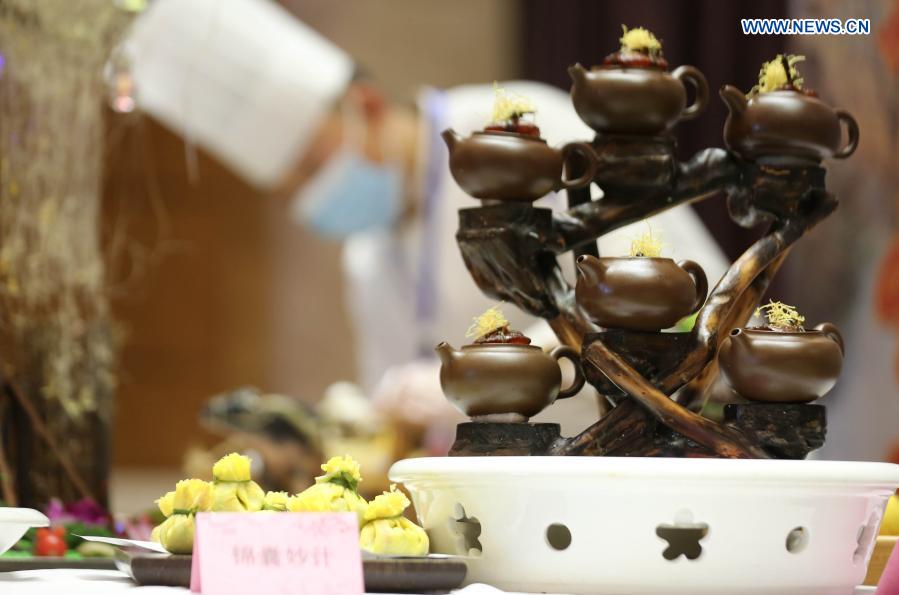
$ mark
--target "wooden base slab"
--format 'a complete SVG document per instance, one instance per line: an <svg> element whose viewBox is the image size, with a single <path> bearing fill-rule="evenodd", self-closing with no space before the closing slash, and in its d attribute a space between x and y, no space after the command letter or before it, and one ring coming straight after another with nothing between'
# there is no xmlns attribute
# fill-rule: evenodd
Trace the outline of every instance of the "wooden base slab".
<svg viewBox="0 0 899 595"><path fill-rule="evenodd" d="M531 456L547 454L555 442L561 438L559 424L547 423L503 423L469 422L457 425L456 440L449 453L450 456Z"/></svg>
<svg viewBox="0 0 899 595"><path fill-rule="evenodd" d="M738 429L775 458L784 459L805 459L810 452L824 445L826 434L826 409L823 405L809 404L747 403L725 405L725 423Z"/></svg>

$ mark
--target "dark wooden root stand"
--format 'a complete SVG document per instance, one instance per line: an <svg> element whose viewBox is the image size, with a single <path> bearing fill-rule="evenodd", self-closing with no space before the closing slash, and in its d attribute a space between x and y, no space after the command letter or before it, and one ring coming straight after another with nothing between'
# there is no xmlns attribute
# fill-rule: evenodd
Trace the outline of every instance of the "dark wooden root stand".
<svg viewBox="0 0 899 595"><path fill-rule="evenodd" d="M823 443L826 426L824 408L816 405L730 404L722 424L691 411L717 375L716 355L720 337L747 323L792 245L836 208L837 201L824 187L825 170L817 163L756 165L720 148L705 149L681 164L674 156L674 141L670 136L651 137L598 136L592 144L599 164L594 181L604 190L603 198L591 202L588 189L569 191L569 211L559 213L518 203L504 203L461 210L457 239L465 263L479 288L493 298L512 303L527 312L547 319L561 342L581 350L583 369L588 380L615 408L578 436L562 439L553 424L460 424L452 455L514 455L664 456L746 458L802 458ZM596 239L613 230L678 205L706 199L720 193L726 195L731 218L745 227L768 221L768 231L738 258L710 293L691 333L644 333L596 328L576 303L573 289L562 276L555 257L566 252L596 254Z"/></svg>

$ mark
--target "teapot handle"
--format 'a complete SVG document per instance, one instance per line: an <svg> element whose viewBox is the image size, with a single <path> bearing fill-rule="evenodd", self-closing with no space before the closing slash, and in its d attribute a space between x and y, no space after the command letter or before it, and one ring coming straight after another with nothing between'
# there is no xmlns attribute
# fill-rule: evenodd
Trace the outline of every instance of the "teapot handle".
<svg viewBox="0 0 899 595"><path fill-rule="evenodd" d="M846 123L848 136L848 140L847 145L834 154L834 158L839 159L845 159L854 153L857 148L859 140L859 128L857 122L851 114L844 110L835 110L839 120Z"/></svg>
<svg viewBox="0 0 899 595"><path fill-rule="evenodd" d="M679 267L689 274L693 280L696 290L696 299L690 312L691 315L698 311L702 306L706 299L708 288L708 282L704 271L699 264L691 260L684 260L677 263Z"/></svg>
<svg viewBox="0 0 899 595"><path fill-rule="evenodd" d="M571 385L565 389L561 389L556 399L563 399L571 397L579 393L585 383L585 379L580 361L580 355L576 350L564 344L553 349L549 355L556 360L566 358L573 363L575 375Z"/></svg>
<svg viewBox="0 0 899 595"><path fill-rule="evenodd" d="M570 189L583 187L591 183L594 177L598 164L593 148L588 142L573 142L565 145L561 150L564 170L569 169L569 163L572 157L579 156L586 164L584 173L580 176L574 179L568 180L563 177L560 181L559 189Z"/></svg>
<svg viewBox="0 0 899 595"><path fill-rule="evenodd" d="M697 68L687 65L683 65L672 71L672 76L682 81L691 83L695 90L695 99L693 103L685 108L681 114L678 120L685 120L694 118L700 114L704 109L708 100L708 86L707 81L703 74Z"/></svg>
<svg viewBox="0 0 899 595"><path fill-rule="evenodd" d="M838 345L842 354L845 354L844 343L841 333L836 326L831 323L825 322L827 323L822 323L813 328L814 330L821 331Z"/></svg>

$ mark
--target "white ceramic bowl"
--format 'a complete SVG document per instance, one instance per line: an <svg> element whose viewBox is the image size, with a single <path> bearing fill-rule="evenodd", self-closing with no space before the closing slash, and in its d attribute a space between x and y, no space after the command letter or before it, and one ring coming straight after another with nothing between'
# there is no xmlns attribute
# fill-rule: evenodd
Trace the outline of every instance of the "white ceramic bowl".
<svg viewBox="0 0 899 595"><path fill-rule="evenodd" d="M899 466L890 464L808 461L571 457L457 457L409 459L397 463L390 469L390 480L403 483L412 495L420 521L430 535L433 552L459 555L472 554L467 581L488 583L502 589L556 593L736 595L848 595L862 582L887 500L899 484Z"/></svg>
<svg viewBox="0 0 899 595"><path fill-rule="evenodd" d="M45 527L49 525L49 519L42 513L34 509L24 508L0 507L0 554L4 553L12 547L25 533L30 527Z"/></svg>

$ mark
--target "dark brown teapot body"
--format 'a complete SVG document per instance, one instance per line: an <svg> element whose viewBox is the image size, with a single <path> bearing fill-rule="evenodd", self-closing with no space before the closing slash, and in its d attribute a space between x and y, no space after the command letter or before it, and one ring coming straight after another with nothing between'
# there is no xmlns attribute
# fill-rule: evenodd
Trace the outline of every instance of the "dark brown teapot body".
<svg viewBox="0 0 899 595"><path fill-rule="evenodd" d="M496 131L475 132L466 139L451 129L447 129L442 135L449 149L451 174L464 191L475 198L508 201L532 202L554 191L585 186L592 181L596 165L592 148L586 143L570 143L559 149L551 147L541 138L512 132ZM576 153L587 170L575 179L563 179L563 167Z"/></svg>
<svg viewBox="0 0 899 595"><path fill-rule="evenodd" d="M859 134L857 123L849 113L842 110L835 110L816 97L794 90L780 90L757 94L748 98L743 92L727 84L719 93L729 109L724 129L724 139L727 147L745 159L752 161L769 157L790 157L817 162L827 158L846 158L854 152L858 144ZM841 147L841 121L846 124L848 132L847 144Z"/></svg>
<svg viewBox="0 0 899 595"><path fill-rule="evenodd" d="M813 401L823 396L834 387L841 370L843 358L843 342L838 330L827 322L813 330L802 332L781 332L764 329L734 329L722 343L718 357L720 368L724 378L735 391L748 400L764 402L801 403Z"/></svg>
<svg viewBox="0 0 899 595"><path fill-rule="evenodd" d="M557 399L567 398L577 394L584 384L577 353L568 346L557 347L548 354L537 346L516 344L490 343L465 345L458 351L444 342L437 346L436 350L442 362L440 374L441 385L447 399L469 417L498 421L525 421L538 413ZM575 366L575 378L572 386L560 391L562 376L558 362L559 358L569 358Z"/></svg>
<svg viewBox="0 0 899 595"><path fill-rule="evenodd" d="M678 121L697 116L705 106L708 94L707 83L700 71L690 66L681 66L671 73L658 68L606 65L587 70L578 63L568 69L573 82L571 93L573 105L579 116L588 126L601 133L634 134L658 134L665 131ZM696 88L696 101L687 107L687 96L684 81L690 82Z"/></svg>
<svg viewBox="0 0 899 595"><path fill-rule="evenodd" d="M595 323L603 327L645 331L656 331L674 326L680 319L697 311L705 300L707 289L707 279L701 267L693 261L676 262L669 258L627 257L597 257L587 255L577 258L578 277L576 288L576 298L578 303Z"/></svg>

